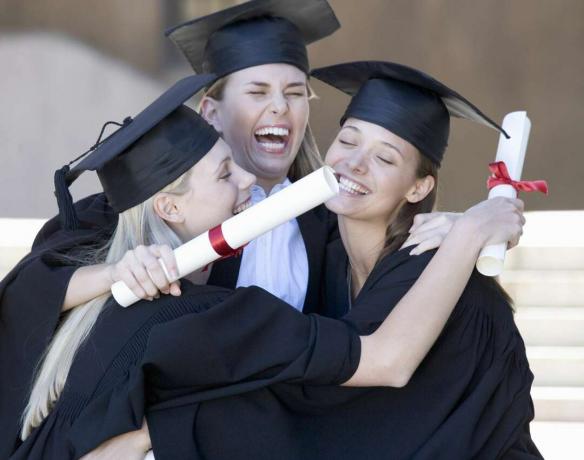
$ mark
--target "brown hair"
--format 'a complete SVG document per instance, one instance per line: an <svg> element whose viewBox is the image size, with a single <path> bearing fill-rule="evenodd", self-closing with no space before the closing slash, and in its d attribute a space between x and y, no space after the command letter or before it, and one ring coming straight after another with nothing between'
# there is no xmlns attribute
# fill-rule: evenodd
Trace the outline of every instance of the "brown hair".
<svg viewBox="0 0 584 460"><path fill-rule="evenodd" d="M433 188L423 200L415 203L406 202L395 212L390 221L386 230L386 234L384 246L378 258L377 263L387 256L398 250L408 238L409 234L409 230L413 224L414 216L421 213L428 213L433 211L437 201L438 173L439 166L434 163L427 157L421 154L418 154L419 159L416 171L416 179L421 179L429 175L433 177L435 184ZM511 298L494 277L482 277L483 284L487 288L503 298L512 308L513 302Z"/></svg>
<svg viewBox="0 0 584 460"><path fill-rule="evenodd" d="M417 179L421 179L427 176L433 176L435 184L433 188L424 199L418 202L414 203L405 202L392 216L387 228L384 246L380 254L378 261L399 249L409 236L409 230L413 224L414 216L421 213L428 213L433 211L437 197L438 175L438 166L427 157L423 155L419 154L419 160L415 174Z"/></svg>
<svg viewBox="0 0 584 460"><path fill-rule="evenodd" d="M307 124L305 134L298 152L288 172L288 177L292 183L304 177L319 168L324 164L309 124ZM223 99L225 87L228 81L229 75L218 80L210 87L206 90L204 96L220 101ZM308 96L309 100L317 97L309 84L307 82Z"/></svg>

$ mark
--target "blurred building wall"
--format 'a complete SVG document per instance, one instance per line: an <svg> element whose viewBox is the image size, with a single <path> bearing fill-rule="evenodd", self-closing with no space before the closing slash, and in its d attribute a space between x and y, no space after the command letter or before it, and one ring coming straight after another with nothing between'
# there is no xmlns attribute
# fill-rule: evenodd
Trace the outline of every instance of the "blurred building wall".
<svg viewBox="0 0 584 460"><path fill-rule="evenodd" d="M584 119L584 2L577 0L500 0L478 1L450 0L361 0L331 0L343 27L331 38L315 45L311 48L313 65L324 65L351 60L370 59L393 60L425 70L464 95L496 120L501 120L508 111L525 110L533 123L524 171L524 178L546 178L550 186L550 195L522 194L529 209L584 209L584 160L582 139ZM450 145L441 173L440 206L449 209L463 209L486 196L485 183L488 163L494 160L498 139L496 132L466 121L454 120L451 125ZM314 83L321 98L314 106L311 119L323 149L334 135L337 127L332 121L341 113L347 100L322 85Z"/></svg>
<svg viewBox="0 0 584 460"><path fill-rule="evenodd" d="M330 0L343 26L335 35L309 47L313 67L351 60L368 59L393 60L425 70L466 96L497 121L510 111L527 110L533 125L523 177L549 179L551 196L524 195L529 209L584 209L584 157L581 153L580 125L584 120L584 2L577 0L500 0L480 1L448 0ZM0 172L0 194L16 196L14 188L33 173L46 179L33 180L25 200L0 201L0 216L48 217L55 212L49 179L52 170L90 145L102 122L135 111L149 102L151 96L191 70L163 34L165 27L242 1L232 0L47 0L0 0L0 99L2 103L0 123L0 156L12 159ZM497 133L463 120L452 121L450 147L441 173L440 208L460 211L486 196L487 164L494 159L498 138ZM313 103L311 121L323 153L336 132L338 119L349 99L318 82L313 84L321 99ZM41 168L35 168L39 145L48 139L59 146L46 153ZM24 37L41 32L47 34L29 43ZM55 92L68 103L60 108ZM13 73L19 70L28 74L21 78ZM90 187L79 190L77 196L90 191ZM41 110L45 117L31 116ZM43 39L49 48L42 50ZM22 60L37 60L25 65ZM65 125L74 135L62 130ZM15 138L20 140L15 151Z"/></svg>

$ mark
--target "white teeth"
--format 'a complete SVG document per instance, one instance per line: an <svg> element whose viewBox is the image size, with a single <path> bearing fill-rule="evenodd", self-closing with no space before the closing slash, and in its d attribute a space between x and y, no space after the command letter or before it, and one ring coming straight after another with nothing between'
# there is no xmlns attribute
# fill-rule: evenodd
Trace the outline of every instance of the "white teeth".
<svg viewBox="0 0 584 460"><path fill-rule="evenodd" d="M271 127L263 127L265 128L258 129L255 133L255 135L268 135L287 136L289 135L289 131L287 128Z"/></svg>
<svg viewBox="0 0 584 460"><path fill-rule="evenodd" d="M237 207L233 212L234 216L236 214L238 214L246 210L252 206L252 201L250 200L247 201Z"/></svg>
<svg viewBox="0 0 584 460"><path fill-rule="evenodd" d="M356 194L366 195L371 192L358 184L343 176L340 176L339 184L342 189L348 192Z"/></svg>
<svg viewBox="0 0 584 460"><path fill-rule="evenodd" d="M266 149L281 149L285 147L285 143L275 143L263 142L259 144Z"/></svg>

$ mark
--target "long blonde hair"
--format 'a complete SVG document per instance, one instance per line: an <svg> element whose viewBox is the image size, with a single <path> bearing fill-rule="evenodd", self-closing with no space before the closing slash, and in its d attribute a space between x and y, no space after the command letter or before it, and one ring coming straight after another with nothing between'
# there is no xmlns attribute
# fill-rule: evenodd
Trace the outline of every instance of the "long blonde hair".
<svg viewBox="0 0 584 460"><path fill-rule="evenodd" d="M53 338L40 362L28 403L24 411L21 438L26 439L35 427L39 426L48 415L60 397L77 351L89 335L110 295L105 294L71 310ZM89 251L74 259L85 264L105 263L110 264L118 262L128 250L135 248L139 245L166 244L174 248L181 244L180 239L153 210L155 195L142 203L125 211L119 215L117 228L109 241L100 248ZM188 181L192 168L180 177L160 191L181 195L189 190Z"/></svg>
<svg viewBox="0 0 584 460"><path fill-rule="evenodd" d="M288 178L293 182L304 177L324 165L324 163L319 151L318 147L309 123L307 125L303 139L297 155L288 172ZM204 92L203 97L208 97L218 101L223 100L224 92L229 76L226 76L219 79ZM317 98L317 96L307 81L308 98L309 100ZM201 113L201 105L199 102L198 112Z"/></svg>

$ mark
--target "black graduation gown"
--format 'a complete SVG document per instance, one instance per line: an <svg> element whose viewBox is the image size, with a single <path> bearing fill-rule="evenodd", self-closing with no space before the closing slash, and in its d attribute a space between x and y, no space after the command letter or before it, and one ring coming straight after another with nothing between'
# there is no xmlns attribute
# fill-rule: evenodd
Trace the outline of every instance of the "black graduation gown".
<svg viewBox="0 0 584 460"><path fill-rule="evenodd" d="M59 321L63 301L69 280L76 268L54 256L58 252L66 252L87 245L99 245L110 238L117 224L117 214L111 209L104 194L100 193L85 198L75 203L76 212L80 222L80 229L73 231L62 231L58 215L45 224L35 239L31 253L0 282L0 375L0 458L6 458L13 449L17 438L19 419L28 399L33 371L55 330ZM322 283L326 243L339 237L335 216L321 205L298 218L299 226L306 245L309 267L309 281L303 311L307 313L318 311L320 287ZM234 288L238 277L241 258L236 257L216 262L213 266L209 284L230 288Z"/></svg>
<svg viewBox="0 0 584 460"><path fill-rule="evenodd" d="M50 414L16 450L10 459L47 459L64 460L78 458L129 425L135 429L141 426L145 407L161 399L175 400L182 393L180 381L189 381L191 392L205 399L218 398L249 391L282 381L304 381L316 384L342 382L352 375L357 365L360 349L358 336L341 322L311 315L304 315L260 288L252 287L233 291L211 286L195 286L185 281L181 297L164 296L153 302L143 301L129 309L122 309L110 300L87 341L80 349L72 367L63 393Z"/></svg>
<svg viewBox="0 0 584 460"><path fill-rule="evenodd" d="M156 390L158 401L166 401L152 406L148 414L150 434L157 460L186 458L199 459L419 459L542 459L530 436L529 423L534 416L530 390L533 377L528 365L523 342L514 323L511 307L489 281L475 271L440 337L405 388L353 388L292 384L280 384L219 399L207 399L197 391L174 401ZM351 308L341 320L361 334L369 334L375 330L399 300L411 287L432 257L432 252L414 258L404 250L392 254L377 265ZM328 266L337 286L328 292L347 307L346 272L346 257L337 245L335 255ZM188 382L177 377L176 383L182 392L188 392ZM338 302L331 311L340 313Z"/></svg>
<svg viewBox="0 0 584 460"><path fill-rule="evenodd" d="M108 238L112 231L113 214L100 196L91 196L76 205L81 219L81 228L73 233L55 232L59 221L52 220L37 237L33 251L22 260L0 283L0 459L8 458L18 440L19 421L28 399L33 371L47 346L59 322L64 296L70 279L76 267L58 257L58 252L68 252Z"/></svg>

